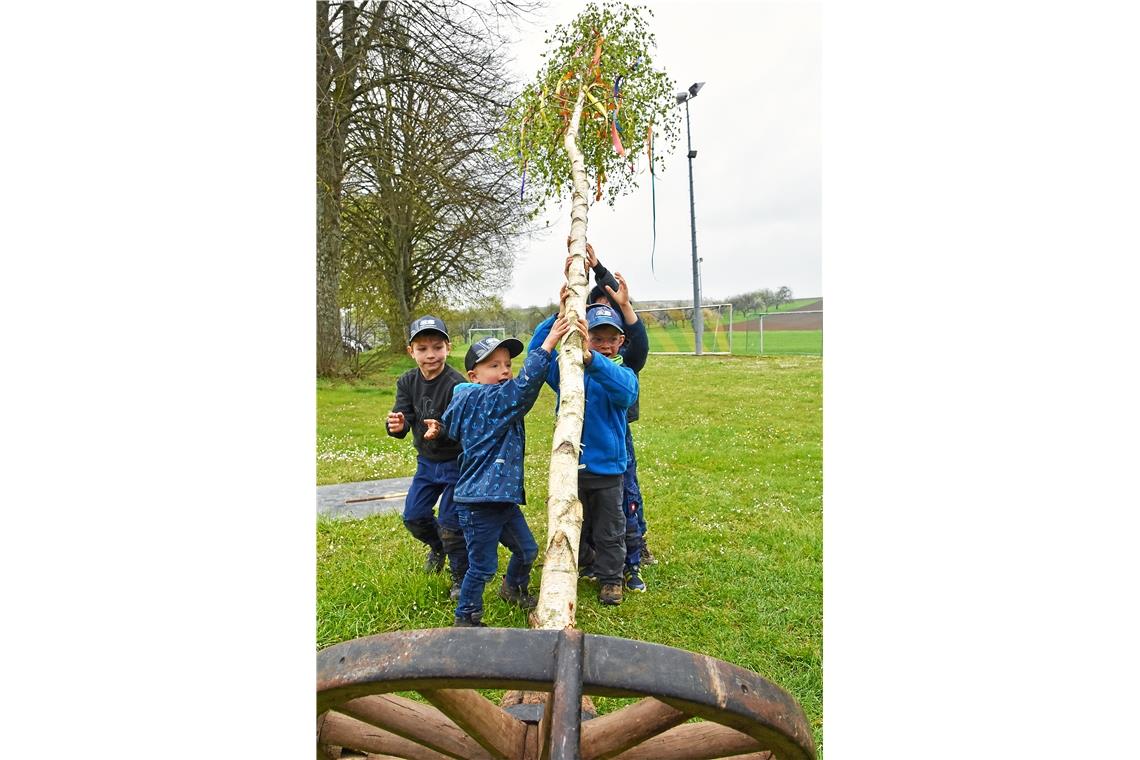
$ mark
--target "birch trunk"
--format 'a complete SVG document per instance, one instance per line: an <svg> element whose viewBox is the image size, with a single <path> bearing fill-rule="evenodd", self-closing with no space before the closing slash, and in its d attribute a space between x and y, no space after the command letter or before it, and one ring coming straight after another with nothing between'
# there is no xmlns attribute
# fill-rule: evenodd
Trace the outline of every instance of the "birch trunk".
<svg viewBox="0 0 1140 760"><path fill-rule="evenodd" d="M535 628L557 630L575 625L576 595L578 576L578 549L583 517L581 504L578 498L578 468L584 409L583 345L580 334L573 330L564 338L559 351L560 393L559 410L553 438L549 478L548 515L548 531L538 604L531 622ZM565 138L564 145L572 165L572 195L570 255L574 256L566 277L570 293L561 306L560 313L568 314L573 324L585 314L588 281L585 263L585 251L589 187L586 177L583 157L577 142L585 91L580 87Z"/></svg>

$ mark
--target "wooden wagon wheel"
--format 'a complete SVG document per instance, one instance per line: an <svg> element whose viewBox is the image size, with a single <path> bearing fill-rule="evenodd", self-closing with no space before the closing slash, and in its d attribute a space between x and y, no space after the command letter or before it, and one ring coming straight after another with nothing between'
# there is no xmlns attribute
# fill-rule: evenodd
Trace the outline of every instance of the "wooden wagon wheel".
<svg viewBox="0 0 1140 760"><path fill-rule="evenodd" d="M548 760L619 758L623 760L662 760L734 757L738 760L814 760L815 749L805 714L789 693L752 672L704 655L655 644L566 630L443 628L369 636L328 647L318 653L318 758L336 758L342 747L367 754L371 758ZM475 689L522 689L552 693L540 715L525 721L481 696ZM582 722L580 708L582 694L644 698L615 712ZM389 691L418 691L431 705L390 695Z"/></svg>

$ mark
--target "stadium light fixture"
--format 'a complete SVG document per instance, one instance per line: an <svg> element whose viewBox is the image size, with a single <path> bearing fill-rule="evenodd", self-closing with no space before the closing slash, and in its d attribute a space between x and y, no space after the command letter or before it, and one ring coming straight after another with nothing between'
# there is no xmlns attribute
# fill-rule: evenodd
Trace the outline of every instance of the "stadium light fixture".
<svg viewBox="0 0 1140 760"><path fill-rule="evenodd" d="M695 98L706 82L695 82L684 92L677 93L675 97L678 105L684 102L686 111L686 127L688 148L690 206L694 307L693 325L695 336L695 353L700 356L703 352L703 317L701 309L701 293L699 264L701 260L697 255L695 220L695 209L692 162L698 153L692 149L689 115L689 101Z"/></svg>

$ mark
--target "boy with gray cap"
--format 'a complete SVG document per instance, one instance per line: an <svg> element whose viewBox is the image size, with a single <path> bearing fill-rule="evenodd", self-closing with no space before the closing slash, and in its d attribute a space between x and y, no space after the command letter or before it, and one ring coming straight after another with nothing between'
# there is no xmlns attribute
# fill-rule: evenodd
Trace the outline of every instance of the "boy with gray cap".
<svg viewBox="0 0 1140 760"><path fill-rule="evenodd" d="M467 568L467 549L453 501L454 486L459 476L458 458L462 450L457 442L445 437L430 438L424 434L450 404L454 387L466 381L463 375L445 362L452 346L443 319L426 314L410 324L407 352L418 365L396 379L396 402L386 421L387 435L403 439L411 430L417 455L417 468L405 499L403 521L409 532L428 547L424 570L429 573L441 572L445 555L450 559L451 598L458 598L459 588ZM438 522L432 511L438 499L439 505Z"/></svg>
<svg viewBox="0 0 1140 760"><path fill-rule="evenodd" d="M486 583L496 576L498 564L497 545L501 542L511 549L511 557L499 593L502 600L526 610L535 608L537 600L528 592L530 573L539 548L519 506L525 503L523 464L525 448L524 415L533 407L546 377L552 349L569 330L569 321L560 317L542 343L532 347L517 377L512 378L511 361L523 351L523 344L516 338L480 340L469 349L464 362L470 382L458 385L440 423L434 423L428 437L444 434L461 445L460 472L454 497L468 547L468 567L458 596L454 625L461 627L482 627L483 593ZM584 322L578 328L585 334Z"/></svg>

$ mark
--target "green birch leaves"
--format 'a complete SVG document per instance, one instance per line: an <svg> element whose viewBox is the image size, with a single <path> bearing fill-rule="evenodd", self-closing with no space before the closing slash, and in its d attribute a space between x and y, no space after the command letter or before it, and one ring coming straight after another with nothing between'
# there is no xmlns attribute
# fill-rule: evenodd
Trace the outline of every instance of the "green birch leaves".
<svg viewBox="0 0 1140 760"><path fill-rule="evenodd" d="M562 143L579 90L586 89L578 139L594 201L606 198L611 207L616 198L638 187L638 176L663 169L662 155L671 151L679 135L679 120L674 98L675 83L666 74L653 68L654 35L649 31L643 14L653 15L651 10L607 1L600 6L591 2L569 25L557 27L545 40L547 48L538 78L530 83L509 107L497 150L502 158L513 162L522 177L519 195L539 213L548 201L569 197L572 185L571 163Z"/></svg>

